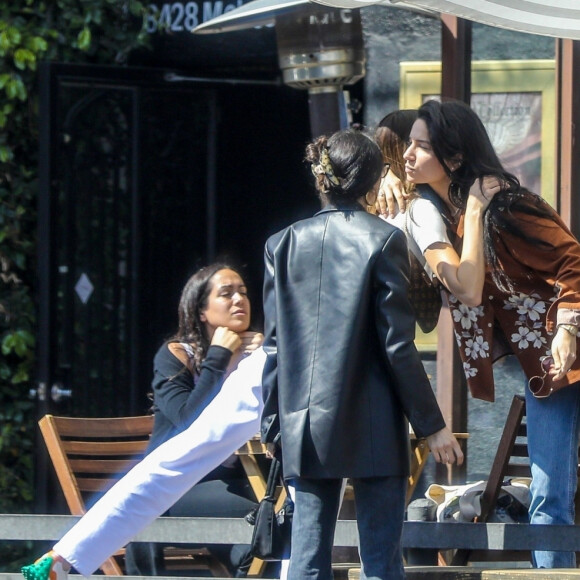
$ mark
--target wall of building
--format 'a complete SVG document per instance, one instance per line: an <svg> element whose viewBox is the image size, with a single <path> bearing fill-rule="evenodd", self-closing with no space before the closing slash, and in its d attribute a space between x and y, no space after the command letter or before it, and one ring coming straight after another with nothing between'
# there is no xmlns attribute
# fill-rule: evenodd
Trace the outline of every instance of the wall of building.
<svg viewBox="0 0 580 580"><path fill-rule="evenodd" d="M383 6L371 6L361 10L365 43L367 54L367 72L363 81L365 97L364 104L364 123L368 126L373 126L386 114L399 108L400 61L441 61L441 25L438 19L398 8ZM555 42L553 38L515 32L473 23L473 60L546 59L554 59Z"/></svg>

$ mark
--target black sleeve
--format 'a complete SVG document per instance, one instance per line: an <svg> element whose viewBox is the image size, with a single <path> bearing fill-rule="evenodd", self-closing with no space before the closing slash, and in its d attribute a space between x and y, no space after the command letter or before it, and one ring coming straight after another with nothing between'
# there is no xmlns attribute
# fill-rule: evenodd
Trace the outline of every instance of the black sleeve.
<svg viewBox="0 0 580 580"><path fill-rule="evenodd" d="M273 257L266 245L265 256L265 266L263 300L265 323L263 348L267 356L263 374L262 393L264 404L261 426L261 440L265 443L274 442L280 430L278 400L277 367L276 315L276 300Z"/></svg>
<svg viewBox="0 0 580 580"><path fill-rule="evenodd" d="M194 377L181 361L174 356L165 343L158 352L154 361L154 376L152 385L154 397L154 404L157 410L167 417L179 431L187 429L220 390L224 380L226 370L232 355L231 351L223 347L214 345L209 347L207 355L201 366L201 371L198 379L194 383Z"/></svg>
<svg viewBox="0 0 580 580"><path fill-rule="evenodd" d="M414 342L415 334L415 315L408 298L409 272L409 263L405 235L398 230L390 236L376 264L375 271L375 278L377 286L376 320L378 334L384 349L387 363L391 370L397 394L407 417L418 437L425 437L431 435L445 427L445 423Z"/></svg>

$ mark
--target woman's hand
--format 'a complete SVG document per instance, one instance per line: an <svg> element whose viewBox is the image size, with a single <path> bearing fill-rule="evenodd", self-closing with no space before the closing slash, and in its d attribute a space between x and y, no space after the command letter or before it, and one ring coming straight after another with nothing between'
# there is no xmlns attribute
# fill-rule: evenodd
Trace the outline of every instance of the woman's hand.
<svg viewBox="0 0 580 580"><path fill-rule="evenodd" d="M238 334L232 332L227 329L222 329L236 336L237 340L237 347L232 350L232 356L226 372L228 375L236 368L243 356L251 353L260 347L264 338L263 334L258 332L248 331ZM214 338L215 335L219 329L215 329ZM222 344L221 346L229 347Z"/></svg>
<svg viewBox="0 0 580 580"><path fill-rule="evenodd" d="M377 214L386 217L395 217L399 211L404 214L407 206L408 195L403 186L403 184L393 172L389 171L385 177L381 181L377 198L376 205Z"/></svg>
<svg viewBox="0 0 580 580"><path fill-rule="evenodd" d="M561 380L570 369L576 358L576 350L577 348L576 337L562 327L558 327L557 332L551 344L551 350L554 363L553 367L549 371L553 381Z"/></svg>
<svg viewBox="0 0 580 580"><path fill-rule="evenodd" d="M441 430L427 437L426 439L430 449L436 461L440 463L449 464L457 463L458 465L462 465L464 460L464 455L458 442L449 429L446 427Z"/></svg>
<svg viewBox="0 0 580 580"><path fill-rule="evenodd" d="M240 334L241 344L240 350L245 354L251 353L256 350L262 345L264 338L263 334L258 332L251 331L247 331Z"/></svg>
<svg viewBox="0 0 580 580"><path fill-rule="evenodd" d="M481 211L485 211L495 195L503 189L504 184L502 180L494 176L486 176L480 181L478 178L472 185L469 192L468 203L473 208Z"/></svg>
<svg viewBox="0 0 580 580"><path fill-rule="evenodd" d="M217 327L214 332L211 342L211 345L221 346L228 349L234 354L242 345L242 339L240 335L232 331L226 327Z"/></svg>

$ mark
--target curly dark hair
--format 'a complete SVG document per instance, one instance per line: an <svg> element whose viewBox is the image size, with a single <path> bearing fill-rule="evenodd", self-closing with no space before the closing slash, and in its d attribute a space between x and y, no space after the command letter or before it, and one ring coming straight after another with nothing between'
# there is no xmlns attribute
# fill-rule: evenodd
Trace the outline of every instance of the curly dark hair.
<svg viewBox="0 0 580 580"><path fill-rule="evenodd" d="M336 184L325 172L315 173L316 188L321 198L334 204L353 203L373 189L380 178L384 165L381 151L372 137L361 131L347 129L336 132L331 137L322 136L317 138L306 147L305 161L310 162L313 167L320 166L323 155L327 151L331 167L332 173L336 178Z"/></svg>
<svg viewBox="0 0 580 580"><path fill-rule="evenodd" d="M178 329L175 335L171 338L169 342L183 342L190 343L194 349L194 357L193 362L194 370L199 374L201 365L206 356L210 343L210 339L207 335L204 323L201 320L201 314L207 307L209 295L212 289L211 279L219 270L229 269L239 273L236 268L226 263L219 262L201 268L187 281L182 291L178 307Z"/></svg>

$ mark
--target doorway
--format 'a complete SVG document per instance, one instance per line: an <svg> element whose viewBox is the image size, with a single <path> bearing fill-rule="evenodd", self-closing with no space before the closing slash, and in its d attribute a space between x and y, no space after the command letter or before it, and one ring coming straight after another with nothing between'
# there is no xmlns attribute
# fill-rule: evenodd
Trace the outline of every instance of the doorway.
<svg viewBox="0 0 580 580"><path fill-rule="evenodd" d="M176 83L161 69L44 64L41 73L41 107L39 211L39 311L37 413L87 417L147 414L153 355L162 342L176 330L178 297L187 278L200 266L225 255L246 268L254 302L255 322L259 326L263 245L267 235L300 216L311 215L318 207L300 160L309 134L306 94L272 83L257 87L214 80ZM37 494L39 508L48 509L47 470L51 472L42 442L38 441Z"/></svg>

